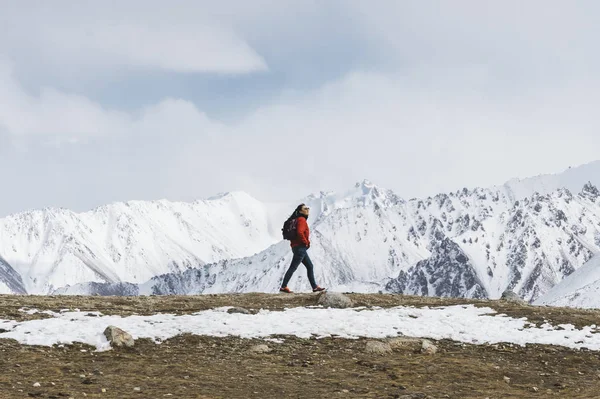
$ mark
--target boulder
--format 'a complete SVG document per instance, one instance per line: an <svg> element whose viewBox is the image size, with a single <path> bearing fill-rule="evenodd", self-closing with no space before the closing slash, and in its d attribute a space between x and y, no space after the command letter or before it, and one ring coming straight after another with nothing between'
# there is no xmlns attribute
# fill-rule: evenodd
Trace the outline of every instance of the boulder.
<svg viewBox="0 0 600 399"><path fill-rule="evenodd" d="M340 293L338 293L323 291L319 296L317 301L317 305L320 305L327 308L348 308L353 307L353 303L350 298Z"/></svg>
<svg viewBox="0 0 600 399"><path fill-rule="evenodd" d="M501 298L502 301L510 302L518 304L527 304L524 300L520 298L517 294L510 290L507 290L502 293Z"/></svg>
<svg viewBox="0 0 600 399"><path fill-rule="evenodd" d="M123 346L130 347L134 346L134 339L130 334L123 330L115 326L109 326L105 329L104 334L105 336L110 343L112 347L121 347Z"/></svg>
<svg viewBox="0 0 600 399"><path fill-rule="evenodd" d="M422 345L421 352L427 354L432 355L436 353L437 353L438 348L431 341L427 340L422 340Z"/></svg>
<svg viewBox="0 0 600 399"><path fill-rule="evenodd" d="M367 341L366 345L365 350L368 353L378 354L382 355L387 354L392 352L392 349L389 343L377 341Z"/></svg>

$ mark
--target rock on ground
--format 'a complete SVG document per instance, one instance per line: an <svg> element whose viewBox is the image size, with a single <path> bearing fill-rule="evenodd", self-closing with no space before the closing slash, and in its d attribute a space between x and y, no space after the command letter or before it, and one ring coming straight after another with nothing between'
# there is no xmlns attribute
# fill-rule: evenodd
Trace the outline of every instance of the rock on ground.
<svg viewBox="0 0 600 399"><path fill-rule="evenodd" d="M250 314L252 313L248 310L244 308L240 307L233 307L229 309L228 308L227 313L232 314Z"/></svg>
<svg viewBox="0 0 600 399"><path fill-rule="evenodd" d="M123 330L115 326L109 326L105 329L104 334L107 339L113 347L121 347L123 346L130 347L134 346L134 339L130 334Z"/></svg>
<svg viewBox="0 0 600 399"><path fill-rule="evenodd" d="M376 341L368 341L366 344L365 351L369 353L380 354L387 354L392 352L392 348L391 348L390 344L384 342Z"/></svg>
<svg viewBox="0 0 600 399"><path fill-rule="evenodd" d="M348 308L353 306L352 300L348 297L340 293L337 293L324 291L319 295L318 299L317 304L327 308Z"/></svg>
<svg viewBox="0 0 600 399"><path fill-rule="evenodd" d="M502 293L501 298L502 301L511 302L521 304L527 304L527 302L520 298L517 294L510 290L507 290Z"/></svg>
<svg viewBox="0 0 600 399"><path fill-rule="evenodd" d="M390 346L393 350L400 349L409 348L415 350L421 349L422 341L421 339L412 337L395 337L389 339L386 341Z"/></svg>
<svg viewBox="0 0 600 399"><path fill-rule="evenodd" d="M427 340L423 340L422 343L422 348L421 350L423 353L432 355L436 353L438 349L431 341Z"/></svg>

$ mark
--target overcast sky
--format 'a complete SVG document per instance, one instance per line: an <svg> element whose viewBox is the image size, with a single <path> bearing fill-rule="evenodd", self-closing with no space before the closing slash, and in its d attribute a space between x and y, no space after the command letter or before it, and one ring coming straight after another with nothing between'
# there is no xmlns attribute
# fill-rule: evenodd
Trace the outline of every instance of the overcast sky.
<svg viewBox="0 0 600 399"><path fill-rule="evenodd" d="M296 199L319 190L344 190L365 177L406 197L423 196L465 187L488 186L516 177L556 172L600 158L600 53L598 49L600 3L596 1L444 1L259 0L247 1L0 1L0 214L53 205L82 211L109 202L133 199L194 200L225 191L242 190L265 201Z"/></svg>

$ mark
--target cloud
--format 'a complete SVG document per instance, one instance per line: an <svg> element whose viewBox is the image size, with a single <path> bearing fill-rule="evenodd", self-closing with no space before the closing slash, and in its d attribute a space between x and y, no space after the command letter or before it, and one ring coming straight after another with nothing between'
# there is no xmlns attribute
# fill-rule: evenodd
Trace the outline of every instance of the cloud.
<svg viewBox="0 0 600 399"><path fill-rule="evenodd" d="M484 73L458 90L443 78L425 77L418 74L396 75L356 72L311 91L288 93L234 123L223 123L213 120L191 103L181 99L166 99L156 104L130 113L110 111L87 99L58 92L31 99L12 85L14 98L23 98L20 120L25 126L10 122L8 128L22 140L30 137L25 156L13 150L13 157L3 157L2 171L18 170L20 179L11 178L21 198L19 207L39 203L39 189L44 191L44 205L60 205L81 209L115 200L164 198L189 200L239 188L265 200L294 199L318 189L344 189L365 176L408 197L427 195L468 186L486 186L515 177L553 171L597 158L597 124L592 122L599 91L592 91L583 99L578 88L557 88L549 93L535 93L514 97L483 100L479 89L487 78ZM45 132L61 132L61 142L34 140ZM15 101L1 101L0 115L11 114L1 110ZM433 81L435 90L422 88ZM575 98L579 101L577 107L571 106Z"/></svg>
<svg viewBox="0 0 600 399"><path fill-rule="evenodd" d="M37 96L29 95L17 81L10 66L5 62L0 62L0 123L11 135L22 136L35 135L75 140L82 137L112 135L121 133L126 124L129 117L121 112L107 110L83 96L64 93L52 88L42 88Z"/></svg>
<svg viewBox="0 0 600 399"><path fill-rule="evenodd" d="M0 67L0 176L15 194L0 198L0 212L50 205L84 209L115 200L166 198L188 200L241 188L264 200L295 199L315 190L343 189L366 177L407 197L427 195L468 186L488 186L512 178L550 172L597 159L600 140L596 108L600 100L599 55L594 51L598 28L590 19L596 3L574 8L558 3L543 7L538 3L496 5L478 2L434 3L437 7L393 2L305 2L278 3L186 3L186 7L165 10L155 3L121 3L116 11L87 2L66 12L64 7L37 8L32 12L12 6L10 21L28 20L28 24L8 30L21 37L17 42L0 37L0 45L10 57L12 68ZM127 109L96 99L85 92L85 85L71 91L50 83L42 87L28 88L25 59L40 60L43 68L80 69L93 76L128 69L161 69L188 76L177 84L195 84L202 78L187 72L246 73L270 68L243 81L223 76L228 95L206 84L206 98L221 102L222 114L237 112L236 117L219 120L189 98L169 94L168 78L164 97ZM288 80L291 72L303 69L311 82ZM127 78L111 89L117 95L128 93ZM236 102L238 94L253 100L241 113ZM157 75L150 74L141 82L153 87ZM269 96L260 96L267 85L275 88Z"/></svg>
<svg viewBox="0 0 600 399"><path fill-rule="evenodd" d="M264 59L251 48L230 26L216 22L197 5L189 9L176 7L166 8L164 3L131 1L126 4L121 2L110 5L84 1L75 3L58 1L51 5L24 1L5 7L0 22L4 32L0 37L0 51L20 64L27 64L33 59L51 69L66 70L71 73L103 73L105 68L132 69L155 69L176 72L192 72L238 74L268 70Z"/></svg>
<svg viewBox="0 0 600 399"><path fill-rule="evenodd" d="M600 7L597 2L584 0L572 2L533 0L525 3L515 0L493 3L474 0L460 0L449 2L437 0L427 4L409 4L398 2L388 2L375 6L366 2L353 1L350 9L357 29L369 36L376 47L387 50L387 56L412 64L465 65L472 63L482 63L500 68L513 64L528 67L540 61L576 64L581 58L598 59L596 55L587 51L594 41L600 29L594 18ZM551 69L556 66L546 63L546 67Z"/></svg>
<svg viewBox="0 0 600 399"><path fill-rule="evenodd" d="M600 143L600 137L594 134L598 125L593 122L594 106L600 99L597 91L586 92L579 87L555 87L548 91L485 99L479 89L486 86L486 78L462 81L462 88L435 76L422 77L418 74L386 75L367 73L354 73L312 92L285 100L275 106L262 109L236 127L243 141L235 143L249 154L256 154L245 170L250 176L265 177L262 185L276 197L281 185L341 189L364 177L370 178L382 185L393 188L405 196L422 196L473 185L486 186L517 176L521 177L549 171L559 171L567 166L593 160L598 157L593 148ZM269 179L278 183L272 188L268 183Z"/></svg>

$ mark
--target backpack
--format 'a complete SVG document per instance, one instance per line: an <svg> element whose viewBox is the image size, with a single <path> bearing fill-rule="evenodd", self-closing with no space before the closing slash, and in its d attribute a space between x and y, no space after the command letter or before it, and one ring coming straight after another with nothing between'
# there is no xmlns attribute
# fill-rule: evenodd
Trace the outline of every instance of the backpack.
<svg viewBox="0 0 600 399"><path fill-rule="evenodd" d="M284 223L282 230L282 234L284 239L287 240L292 240L296 238L297 236L297 218L288 218Z"/></svg>

